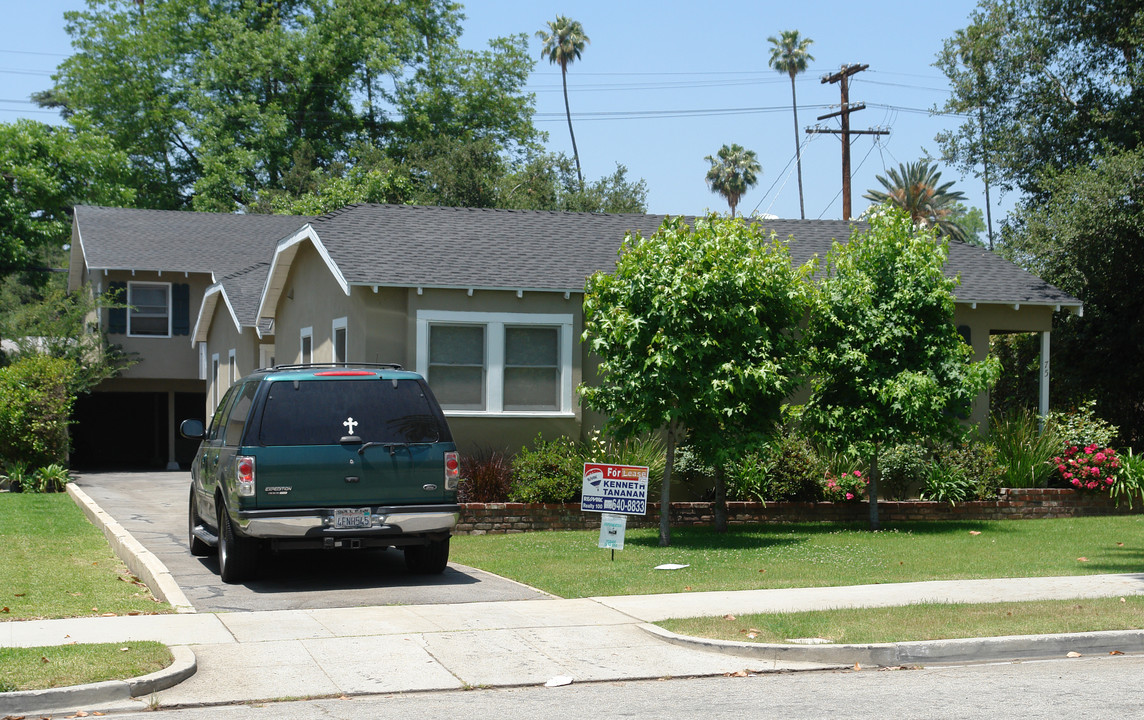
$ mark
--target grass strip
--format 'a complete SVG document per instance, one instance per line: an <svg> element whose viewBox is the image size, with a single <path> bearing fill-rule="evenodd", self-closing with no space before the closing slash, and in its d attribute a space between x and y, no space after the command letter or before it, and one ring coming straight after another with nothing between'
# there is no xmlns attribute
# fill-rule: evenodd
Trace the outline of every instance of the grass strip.
<svg viewBox="0 0 1144 720"><path fill-rule="evenodd" d="M886 643L964 638L1143 629L1144 625L1144 597L1133 597L978 604L944 604L928 603L897 607L846 609L667 620L657 624L669 631L688 636L762 643L786 643L793 639L819 638L838 644Z"/></svg>
<svg viewBox="0 0 1144 720"><path fill-rule="evenodd" d="M1144 515L1039 520L919 522L892 523L880 532L870 532L861 525L810 523L735 525L722 535L707 527L673 528L670 547L659 547L657 529L628 529L624 549L615 552L615 559L597 547L599 531L547 532L453 537L450 560L511 578L564 598L725 590L855 585L935 580L1074 575L1139 572L1144 565ZM658 571L653 568L666 562L689 566L680 571Z"/></svg>
<svg viewBox="0 0 1144 720"><path fill-rule="evenodd" d="M169 604L158 602L146 587L115 557L102 533L91 524L67 494L0 493L0 604L0 621L87 616L140 614L173 611Z"/></svg>
<svg viewBox="0 0 1144 720"><path fill-rule="evenodd" d="M168 647L158 642L141 641L124 643L82 644L26 648L0 647L0 692L46 689L113 680L123 680L155 672L171 665L174 659Z"/></svg>

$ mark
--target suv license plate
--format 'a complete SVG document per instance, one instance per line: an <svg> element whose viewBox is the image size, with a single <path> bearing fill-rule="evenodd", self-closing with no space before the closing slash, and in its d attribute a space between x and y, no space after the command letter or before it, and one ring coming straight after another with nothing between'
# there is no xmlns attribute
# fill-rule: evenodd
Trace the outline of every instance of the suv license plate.
<svg viewBox="0 0 1144 720"><path fill-rule="evenodd" d="M371 512L370 508L362 508L358 509L334 509L334 529L346 529L367 528L371 527Z"/></svg>

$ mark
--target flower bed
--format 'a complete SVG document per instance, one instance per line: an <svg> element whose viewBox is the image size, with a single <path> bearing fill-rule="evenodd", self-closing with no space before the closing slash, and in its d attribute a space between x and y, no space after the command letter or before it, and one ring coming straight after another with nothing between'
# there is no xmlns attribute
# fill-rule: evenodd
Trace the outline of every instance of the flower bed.
<svg viewBox="0 0 1144 720"><path fill-rule="evenodd" d="M1072 489L1002 489L999 500L966 502L953 505L941 502L911 501L879 501L878 506L881 523L908 521L1035 519L1144 513L1144 506L1137 504L1131 509L1125 504L1118 506L1107 494L1076 491ZM461 505L461 516L455 535L509 533L552 530L581 530L599 528L600 514L580 511L579 504L469 503ZM865 522L870 511L866 502L816 503L798 502L728 502L728 522L738 524L780 522ZM713 523L713 504L709 502L671 503L672 526L705 525ZM659 521L659 505L649 503L647 515L629 518L629 527L656 527Z"/></svg>

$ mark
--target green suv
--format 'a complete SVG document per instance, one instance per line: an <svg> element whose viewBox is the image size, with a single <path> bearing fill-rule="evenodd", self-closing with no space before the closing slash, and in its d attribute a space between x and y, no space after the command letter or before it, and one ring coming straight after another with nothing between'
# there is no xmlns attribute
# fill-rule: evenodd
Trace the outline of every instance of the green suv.
<svg viewBox="0 0 1144 720"><path fill-rule="evenodd" d="M459 466L458 456L445 417L422 376L394 365L295 365L261 369L235 383L218 404L208 429L198 420L185 420L179 430L184 437L202 440L191 471L188 520L190 552L199 557L217 550L221 579L228 583L240 582L254 575L260 549L349 549L402 547L407 567L415 573L440 573L447 566L450 534L460 516L456 496Z"/></svg>

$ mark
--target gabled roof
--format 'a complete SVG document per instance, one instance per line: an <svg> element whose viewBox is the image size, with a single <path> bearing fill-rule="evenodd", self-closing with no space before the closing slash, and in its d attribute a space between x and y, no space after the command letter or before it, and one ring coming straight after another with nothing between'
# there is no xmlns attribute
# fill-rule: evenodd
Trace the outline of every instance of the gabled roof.
<svg viewBox="0 0 1144 720"><path fill-rule="evenodd" d="M652 235L667 215L603 214L362 204L346 207L313 220L278 245L259 310L261 317L272 313L300 242L311 241L346 294L352 285L571 292L582 292L586 277L597 270L612 271L621 240L629 230ZM954 294L959 302L1079 306L1081 302L991 252L959 242L951 242L946 272L962 279ZM844 221L796 220L762 220L762 228L790 241L791 259L800 264L815 255L824 259L834 240L846 241L854 224Z"/></svg>
<svg viewBox="0 0 1144 720"><path fill-rule="evenodd" d="M73 221L86 265L91 272L106 270L130 270L209 273L216 278L239 271L261 261L269 261L275 243L308 221L309 217L277 215L246 215L159 210L146 210L77 205Z"/></svg>
<svg viewBox="0 0 1144 720"><path fill-rule="evenodd" d="M223 302L234 325L240 334L245 327L255 327L260 337L265 333L258 321L258 306L270 263L262 262L226 276L206 289L191 337L191 343L205 342L210 319L218 303Z"/></svg>

